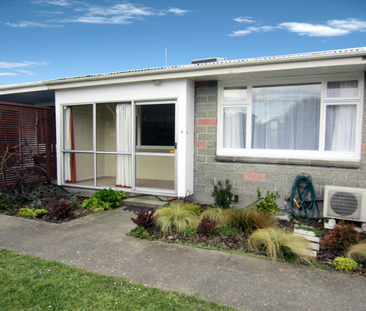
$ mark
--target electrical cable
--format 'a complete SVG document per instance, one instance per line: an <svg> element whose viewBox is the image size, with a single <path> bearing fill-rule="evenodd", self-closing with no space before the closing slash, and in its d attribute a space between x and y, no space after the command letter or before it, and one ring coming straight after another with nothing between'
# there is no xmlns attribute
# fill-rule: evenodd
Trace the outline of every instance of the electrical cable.
<svg viewBox="0 0 366 311"><path fill-rule="evenodd" d="M286 203L285 207L287 214L301 220L311 220L316 221L319 217L319 210L316 198L311 176L306 173L302 173L296 176L294 183L292 187L291 194L289 202L290 207L288 208Z"/></svg>

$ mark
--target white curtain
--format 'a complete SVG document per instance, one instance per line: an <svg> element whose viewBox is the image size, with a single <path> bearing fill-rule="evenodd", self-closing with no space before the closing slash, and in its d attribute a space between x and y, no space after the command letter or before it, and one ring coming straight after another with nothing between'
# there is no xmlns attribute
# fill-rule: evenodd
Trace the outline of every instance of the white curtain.
<svg viewBox="0 0 366 311"><path fill-rule="evenodd" d="M66 107L65 111L64 120L64 139L65 147L64 145L65 150L72 150L72 137L73 133L71 131L71 123L72 121L71 116L72 112L71 107ZM69 182L68 183L72 182L71 161L71 153L64 153L64 166L65 182Z"/></svg>
<svg viewBox="0 0 366 311"><path fill-rule="evenodd" d="M223 117L223 148L241 148L239 149L245 148L246 138L246 107L236 107L238 108L230 107L226 107L223 111L224 116Z"/></svg>
<svg viewBox="0 0 366 311"><path fill-rule="evenodd" d="M342 81L328 82L327 85L327 97L330 98L350 98L357 97L358 95L358 82L357 80L355 81Z"/></svg>
<svg viewBox="0 0 366 311"><path fill-rule="evenodd" d="M306 150L319 150L319 144L320 101L321 89L320 83L313 85L297 85L266 87L257 87L253 88L252 113L252 149L258 149Z"/></svg>
<svg viewBox="0 0 366 311"><path fill-rule="evenodd" d="M325 151L354 152L355 133L356 113L356 105L328 105L326 111L326 140Z"/></svg>
<svg viewBox="0 0 366 311"><path fill-rule="evenodd" d="M132 144L131 121L132 116L131 113L131 104L126 104L122 103L116 105L116 144L117 152L131 152ZM128 188L132 186L132 155L116 155L116 187L126 187Z"/></svg>

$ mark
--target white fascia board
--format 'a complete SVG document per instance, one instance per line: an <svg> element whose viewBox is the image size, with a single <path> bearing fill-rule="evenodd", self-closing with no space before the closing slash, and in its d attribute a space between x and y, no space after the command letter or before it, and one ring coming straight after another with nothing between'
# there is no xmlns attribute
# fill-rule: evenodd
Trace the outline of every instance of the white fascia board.
<svg viewBox="0 0 366 311"><path fill-rule="evenodd" d="M49 87L44 85L44 84L40 82L36 84L38 85L33 85L27 86L21 85L20 87L14 88L5 88L0 87L0 95L12 94L30 92L39 91L43 91L51 89Z"/></svg>

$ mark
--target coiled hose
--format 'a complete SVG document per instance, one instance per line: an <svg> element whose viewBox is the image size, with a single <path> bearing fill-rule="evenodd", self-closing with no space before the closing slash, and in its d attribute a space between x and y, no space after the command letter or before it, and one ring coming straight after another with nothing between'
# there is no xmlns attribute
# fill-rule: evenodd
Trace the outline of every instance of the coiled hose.
<svg viewBox="0 0 366 311"><path fill-rule="evenodd" d="M287 214L301 220L311 220L316 221L319 217L319 210L316 199L315 194L314 188L312 183L312 179L310 175L305 173L302 173L296 176L294 183L292 187L291 194L289 202L289 208L286 203L285 207Z"/></svg>

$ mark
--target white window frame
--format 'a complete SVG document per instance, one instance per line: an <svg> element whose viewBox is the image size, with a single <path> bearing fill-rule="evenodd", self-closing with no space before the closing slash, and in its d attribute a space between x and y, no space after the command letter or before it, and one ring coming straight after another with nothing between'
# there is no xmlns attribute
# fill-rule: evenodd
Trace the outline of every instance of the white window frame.
<svg viewBox="0 0 366 311"><path fill-rule="evenodd" d="M362 124L363 110L364 86L363 74L351 75L347 74L334 76L304 77L290 79L274 79L257 81L223 81L218 83L218 114L217 137L217 156L272 158L299 159L324 160L345 161L360 161L361 155ZM310 83L317 83L321 84L321 94L319 129L319 149L314 151L269 149L252 149L252 91L253 87L267 86L290 85L308 84ZM326 107L329 105L356 105L355 146L354 152L343 152L325 151L325 141ZM237 149L223 148L223 111L224 107L247 107L247 118L246 149ZM326 95L327 82L346 81L351 80L358 80L358 96L354 98L327 98ZM247 87L247 97L246 101L240 102L223 102L223 93L224 87L236 87Z"/></svg>

